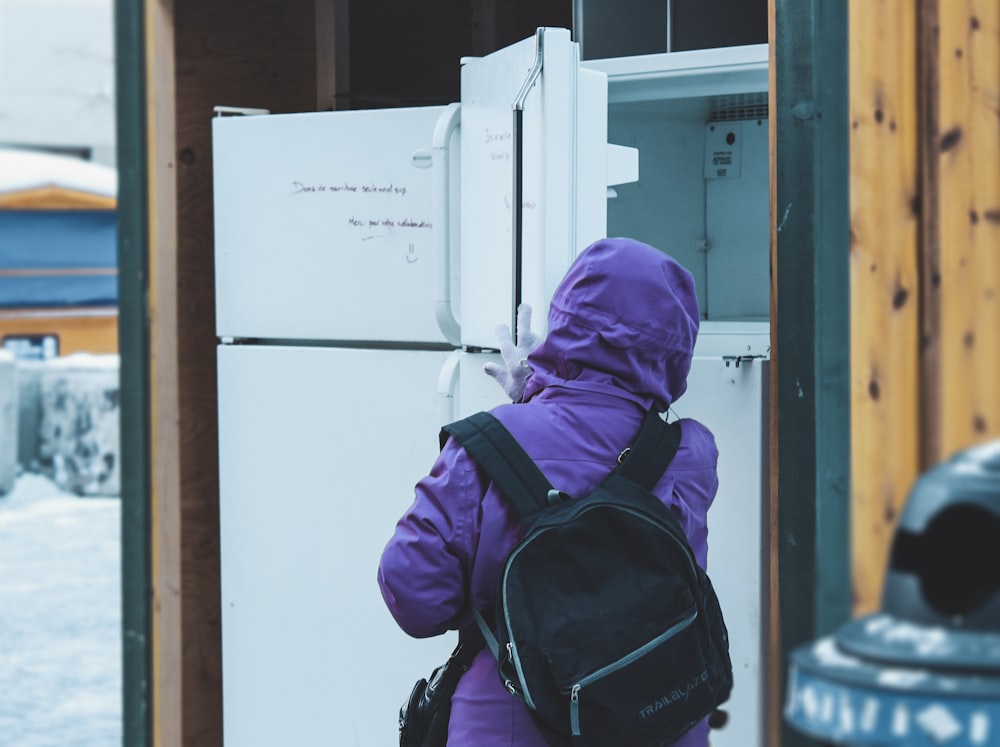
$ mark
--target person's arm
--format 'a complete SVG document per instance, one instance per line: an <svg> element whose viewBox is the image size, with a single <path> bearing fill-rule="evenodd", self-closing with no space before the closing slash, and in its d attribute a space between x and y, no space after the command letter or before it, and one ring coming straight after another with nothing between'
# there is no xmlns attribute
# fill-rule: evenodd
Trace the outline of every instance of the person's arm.
<svg viewBox="0 0 1000 747"><path fill-rule="evenodd" d="M471 512L475 510L475 473L467 454L453 441L449 439L429 474L417 484L413 503L397 524L394 534L383 551L378 572L378 582L387 607L402 629L410 635L419 638L435 636L455 627L466 604L466 580L472 543Z"/></svg>

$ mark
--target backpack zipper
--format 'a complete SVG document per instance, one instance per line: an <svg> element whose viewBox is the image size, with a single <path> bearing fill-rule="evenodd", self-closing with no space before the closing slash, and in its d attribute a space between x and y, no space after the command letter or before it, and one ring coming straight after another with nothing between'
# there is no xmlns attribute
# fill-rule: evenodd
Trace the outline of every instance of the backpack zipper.
<svg viewBox="0 0 1000 747"><path fill-rule="evenodd" d="M675 624L658 636L620 659L595 671L579 680L570 690L570 713L571 731L574 736L580 736L579 703L579 693L582 688L608 675L625 668L644 656L651 651L689 627L697 619L698 613L696 609L692 614Z"/></svg>
<svg viewBox="0 0 1000 747"><path fill-rule="evenodd" d="M507 599L507 578L511 563L527 544L530 540L567 522L563 521L553 526L546 526L530 532L508 557L505 563L502 581L502 589L504 620L508 633L512 632ZM520 658L512 634L508 638L507 650L516 670L525 702L532 710L536 709L524 676ZM567 521L594 509L608 507L628 513L652 524L659 524L646 512L609 502L602 502L591 505L584 505L570 517ZM686 540L680 543L689 562L693 578L697 579L696 563L689 549ZM663 530L676 541L678 541L671 529L667 528ZM661 638L676 627L675 626L659 637ZM645 648L651 644L646 644Z"/></svg>

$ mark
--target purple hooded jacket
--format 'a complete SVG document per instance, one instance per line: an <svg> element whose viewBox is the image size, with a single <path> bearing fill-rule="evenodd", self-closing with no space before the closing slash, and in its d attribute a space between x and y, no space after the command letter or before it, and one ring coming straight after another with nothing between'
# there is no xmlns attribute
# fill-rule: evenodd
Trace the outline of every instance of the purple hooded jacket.
<svg viewBox="0 0 1000 747"><path fill-rule="evenodd" d="M532 371L521 402L496 408L493 413L515 437L555 487L571 495L584 495L608 475L621 451L633 440L648 407L663 412L684 393L700 317L691 275L666 254L634 240L617 238L598 241L578 256L552 298L547 339L527 358ZM493 604L504 560L524 532L511 507L460 446L449 439L429 474L417 484L414 502L398 524L381 558L378 579L386 604L402 629L414 637L429 637L473 625L470 602L482 610ZM448 747L545 747L524 704L504 689L489 649L482 650L461 680L453 698ZM654 491L674 511L703 567L707 551L706 515L717 490L717 450L712 434L696 420L683 419L680 450ZM706 747L708 727L703 721L676 743L685 747Z"/></svg>

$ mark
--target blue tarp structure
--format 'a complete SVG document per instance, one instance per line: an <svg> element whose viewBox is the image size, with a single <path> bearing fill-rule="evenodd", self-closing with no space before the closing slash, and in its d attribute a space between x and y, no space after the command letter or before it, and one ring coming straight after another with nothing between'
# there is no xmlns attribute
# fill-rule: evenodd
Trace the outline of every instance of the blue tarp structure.
<svg viewBox="0 0 1000 747"><path fill-rule="evenodd" d="M118 298L116 212L108 210L0 210L0 308L115 306Z"/></svg>

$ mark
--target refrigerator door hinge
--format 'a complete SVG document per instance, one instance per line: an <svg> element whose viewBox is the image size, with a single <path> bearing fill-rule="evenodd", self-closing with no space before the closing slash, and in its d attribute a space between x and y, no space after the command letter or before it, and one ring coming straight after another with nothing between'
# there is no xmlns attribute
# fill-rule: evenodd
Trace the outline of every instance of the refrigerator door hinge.
<svg viewBox="0 0 1000 747"><path fill-rule="evenodd" d="M736 368L740 367L741 363L746 362L751 362L756 359L764 359L765 355L723 355L722 358L727 368L734 364Z"/></svg>
<svg viewBox="0 0 1000 747"><path fill-rule="evenodd" d="M239 116L257 116L270 114L270 110L262 108L241 107L221 106L216 106L212 108L216 117Z"/></svg>

